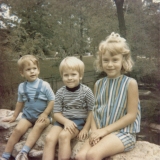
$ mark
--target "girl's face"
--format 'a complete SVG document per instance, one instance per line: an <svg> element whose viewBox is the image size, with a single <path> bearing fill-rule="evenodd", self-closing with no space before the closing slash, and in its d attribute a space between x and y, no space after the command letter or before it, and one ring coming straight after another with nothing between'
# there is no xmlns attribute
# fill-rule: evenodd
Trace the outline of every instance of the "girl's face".
<svg viewBox="0 0 160 160"><path fill-rule="evenodd" d="M26 80L30 82L35 81L38 77L39 73L40 73L38 68L36 64L34 64L31 60L29 63L25 64L25 68L24 66L22 73L21 71L21 76L25 78L26 78Z"/></svg>
<svg viewBox="0 0 160 160"><path fill-rule="evenodd" d="M82 78L79 74L79 72L76 72L78 71L71 69L67 68L65 69L64 69L62 77L63 79L64 84L69 88L73 88L79 85L80 81Z"/></svg>
<svg viewBox="0 0 160 160"><path fill-rule="evenodd" d="M102 64L103 70L107 75L107 77L111 78L115 78L121 75L122 64L123 60L123 56L120 54L112 56L110 53L106 52L106 53L102 55Z"/></svg>

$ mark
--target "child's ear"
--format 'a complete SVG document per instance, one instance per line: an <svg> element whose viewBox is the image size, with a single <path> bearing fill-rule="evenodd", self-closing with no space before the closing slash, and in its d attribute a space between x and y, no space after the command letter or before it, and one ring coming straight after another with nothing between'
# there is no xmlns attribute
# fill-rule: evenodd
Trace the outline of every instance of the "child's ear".
<svg viewBox="0 0 160 160"><path fill-rule="evenodd" d="M82 76L78 79L82 80Z"/></svg>
<svg viewBox="0 0 160 160"><path fill-rule="evenodd" d="M20 75L23 77L24 77L23 73L24 72L20 71Z"/></svg>

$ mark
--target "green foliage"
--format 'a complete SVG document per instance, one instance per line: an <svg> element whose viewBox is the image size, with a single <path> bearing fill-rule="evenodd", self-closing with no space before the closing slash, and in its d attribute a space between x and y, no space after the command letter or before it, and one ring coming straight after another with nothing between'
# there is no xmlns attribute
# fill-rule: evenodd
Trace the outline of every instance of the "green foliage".
<svg viewBox="0 0 160 160"><path fill-rule="evenodd" d="M5 108L12 108L14 107L12 102L12 98L15 97L15 90L17 87L17 83L16 85L15 81L17 82L16 74L17 75L18 73L16 69L15 71L15 67L14 69L11 62L11 58L8 52L10 51L8 47L8 39L9 31L4 29L5 30L0 30L0 50L1 48L0 57L0 71L1 69L0 78L0 108L4 108L5 105ZM16 78L13 78L14 77Z"/></svg>
<svg viewBox="0 0 160 160"><path fill-rule="evenodd" d="M157 60L155 58L153 59L147 58L145 57L141 58L143 57L138 57L136 61L135 60L135 65L132 72L129 74L130 76L135 78L138 82L140 84L142 83L146 85L144 86L151 86L151 88L155 88L155 89L159 90L160 84L160 74L156 74L159 73L158 64Z"/></svg>
<svg viewBox="0 0 160 160"><path fill-rule="evenodd" d="M83 1L75 0L30 0L26 1L18 0L10 0L5 2L10 8L10 12L18 17L18 22L14 21L15 27L9 27L11 32L10 41L12 50L12 54L36 54L44 58L45 55L53 55L58 52L58 56L62 58L68 55L72 55L76 54L83 55L85 52L96 53L100 41L102 40L113 31L119 32L117 13L114 1L94 0L81 0ZM159 20L158 22L159 13L156 14L157 7L155 6L144 7L143 3L138 0L133 1L125 1L124 6L124 15L126 27L126 38L130 45L131 46L132 54L135 58L138 55L144 55L148 57L159 56Z"/></svg>
<svg viewBox="0 0 160 160"><path fill-rule="evenodd" d="M102 40L112 32L119 32L116 6L115 6L113 1L95 0L28 0L1 0L10 7L10 15L15 15L18 17L18 21L13 21L5 19L1 16L1 20L8 24L7 33L5 33L3 29L0 30L8 36L5 38L1 38L0 41L2 50L1 55L1 68L6 71L0 75L2 75L1 88L3 87L7 94L7 88L14 88L13 81L19 82L18 78L12 78L19 73L15 73L16 69L10 66L13 64L7 60L17 59L19 55L30 54L34 54L44 59L45 57L54 56L57 51L58 53L58 58L53 60L49 66L42 62L42 72L45 73L45 77L48 76L48 66L54 71L49 74L58 74L58 67L61 59L69 55L78 55L83 56L85 52L96 53L100 42ZM138 80L139 83L152 84L158 90L160 87L160 77L159 70L160 66L159 47L159 13L157 11L157 4L152 4L147 7L144 6L142 1L136 0L132 1L124 1L124 15L126 27L126 39L130 46L135 63L135 67L133 71L130 75ZM89 68L93 71L93 66L87 63L86 64L86 69ZM11 23L16 26L11 27ZM93 61L89 60L91 64Z"/></svg>
<svg viewBox="0 0 160 160"><path fill-rule="evenodd" d="M11 29L11 35L10 39L12 50L12 54L16 54L21 55L30 53L31 54L36 54L41 56L53 54L55 52L59 52L58 56L62 58L67 55L71 55L76 54L82 55L86 52L90 52L95 53L97 44L103 39L111 32L118 29L117 21L113 21L113 18L116 18L115 9L110 1L102 1L91 0L86 1L70 0L69 1L63 0L59 1L55 0L44 0L46 1L38 0L30 0L26 1L16 0L11 0L6 3L10 6L11 14L18 16L18 23L14 22L16 26ZM101 19L98 18L101 17Z"/></svg>

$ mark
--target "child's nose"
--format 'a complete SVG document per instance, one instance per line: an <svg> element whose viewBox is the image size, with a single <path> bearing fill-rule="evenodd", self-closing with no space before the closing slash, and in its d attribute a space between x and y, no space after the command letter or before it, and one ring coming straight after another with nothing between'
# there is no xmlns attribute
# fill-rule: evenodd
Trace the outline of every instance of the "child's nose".
<svg viewBox="0 0 160 160"><path fill-rule="evenodd" d="M67 77L70 79L72 79L72 76L70 75Z"/></svg>
<svg viewBox="0 0 160 160"><path fill-rule="evenodd" d="M112 61L109 61L108 64L108 66L112 66L113 65Z"/></svg>

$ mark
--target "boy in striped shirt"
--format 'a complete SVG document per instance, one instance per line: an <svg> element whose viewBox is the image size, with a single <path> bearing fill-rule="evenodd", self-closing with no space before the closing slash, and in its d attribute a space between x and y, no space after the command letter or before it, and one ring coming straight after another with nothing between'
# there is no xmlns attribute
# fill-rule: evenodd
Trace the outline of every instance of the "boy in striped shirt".
<svg viewBox="0 0 160 160"><path fill-rule="evenodd" d="M43 160L53 160L55 156L55 148L57 143L59 144L59 148L58 159L70 159L71 154L71 150L70 141L77 136L80 140L86 139L88 136L88 132L90 128L90 126L91 112L94 105L94 96L90 88L80 83L80 80L82 80L84 72L84 63L79 59L75 57L66 57L61 63L59 69L63 82L65 86L62 87L57 91L55 100L54 111L54 117L55 121L54 125L48 135L47 134L43 155Z"/></svg>

